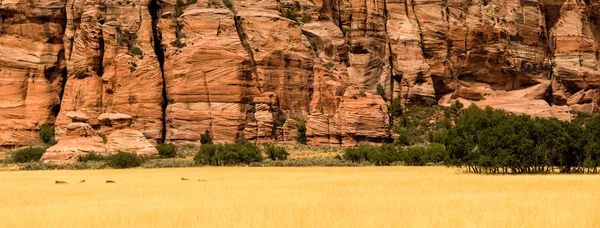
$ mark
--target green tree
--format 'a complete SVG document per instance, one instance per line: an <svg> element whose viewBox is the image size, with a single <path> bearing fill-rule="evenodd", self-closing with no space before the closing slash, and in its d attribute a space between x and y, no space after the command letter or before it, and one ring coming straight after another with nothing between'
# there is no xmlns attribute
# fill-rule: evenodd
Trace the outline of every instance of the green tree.
<svg viewBox="0 0 600 228"><path fill-rule="evenodd" d="M213 140L211 135L209 131L207 130L206 129L204 134L201 134L201 144L213 144Z"/></svg>
<svg viewBox="0 0 600 228"><path fill-rule="evenodd" d="M392 99L391 103L388 107L388 111L391 117L398 117L402 115L403 111L402 112L402 107L401 102L399 98L395 98L393 99Z"/></svg>

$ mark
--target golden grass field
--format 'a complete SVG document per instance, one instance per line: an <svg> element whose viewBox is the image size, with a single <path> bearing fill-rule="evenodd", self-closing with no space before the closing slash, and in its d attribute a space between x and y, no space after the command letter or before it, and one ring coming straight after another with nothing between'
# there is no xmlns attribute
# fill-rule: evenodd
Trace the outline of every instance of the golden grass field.
<svg viewBox="0 0 600 228"><path fill-rule="evenodd" d="M509 175L499 176L463 174L452 168L438 167L413 167L289 168L204 167L200 168L69 171L26 171L0 172L0 227L545 227L600 227L600 175ZM55 180L68 181L67 185L56 185ZM114 180L117 184L105 184L108 179ZM87 181L83 184L76 183L83 179ZM182 182L182 176L191 179Z"/></svg>

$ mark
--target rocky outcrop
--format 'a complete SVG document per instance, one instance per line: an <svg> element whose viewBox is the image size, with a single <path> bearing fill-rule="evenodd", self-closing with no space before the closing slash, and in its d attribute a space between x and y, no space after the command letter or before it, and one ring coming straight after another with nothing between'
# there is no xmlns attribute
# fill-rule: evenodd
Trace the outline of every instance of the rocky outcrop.
<svg viewBox="0 0 600 228"><path fill-rule="evenodd" d="M380 96L362 92L355 88L351 88L346 93L341 101L338 113L334 115L311 115L306 123L307 132L306 132L309 142L316 145L334 145L353 146L362 143L381 143L390 137L389 126L390 121L387 112L387 106Z"/></svg>
<svg viewBox="0 0 600 228"><path fill-rule="evenodd" d="M375 0L360 1L340 0L307 1L303 0L155 0L63 1L44 1L0 3L4 29L0 37L0 145L30 144L37 141L36 129L44 123L56 126L58 139L66 136L70 119L66 114L77 109L89 116L89 126L109 136L118 130L103 113L122 113L131 116L131 129L138 130L150 142L199 143L201 134L208 130L216 142L231 142L241 137L257 143L296 142L298 122L293 119L305 121L309 143L320 145L356 145L360 143L376 143L390 137L386 103L399 97L403 105L449 105L457 100L535 116L571 119L570 110L598 112L600 81L600 3L596 1L570 0Z"/></svg>
<svg viewBox="0 0 600 228"><path fill-rule="evenodd" d="M78 157L86 155L93 152L103 156L106 156L121 151L149 157L155 157L159 154L157 150L146 138L141 131L137 130L131 128L133 118L128 115L120 113L104 113L100 115L98 122L112 130L105 142L88 122L89 118L86 114L80 111L70 111L64 115L73 121L67 125L65 135L59 140L57 144L47 149L41 159L45 162L72 162L77 161Z"/></svg>
<svg viewBox="0 0 600 228"><path fill-rule="evenodd" d="M89 118L82 112L69 112L65 115L73 121L66 126L66 133L57 144L47 149L41 159L45 162L76 162L79 156L84 156L93 152L104 156L106 151L102 138L98 136L94 129L87 122Z"/></svg>
<svg viewBox="0 0 600 228"><path fill-rule="evenodd" d="M155 157L159 154L157 150L146 138L140 130L131 129L132 117L128 115L120 113L113 113L109 114L105 113L100 116L110 120L111 127L116 130L108 135L106 145L106 154L113 154L121 151L123 152L134 153L138 155L151 157Z"/></svg>

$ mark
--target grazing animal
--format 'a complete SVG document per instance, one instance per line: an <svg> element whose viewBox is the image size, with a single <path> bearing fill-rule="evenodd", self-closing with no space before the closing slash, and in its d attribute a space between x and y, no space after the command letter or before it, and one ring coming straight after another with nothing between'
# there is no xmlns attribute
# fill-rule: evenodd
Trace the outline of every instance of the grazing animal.
<svg viewBox="0 0 600 228"><path fill-rule="evenodd" d="M190 180L187 178L181 178L181 180Z"/></svg>
<svg viewBox="0 0 600 228"><path fill-rule="evenodd" d="M55 184L67 184L67 182L65 181L61 181L57 180L56 179Z"/></svg>
<svg viewBox="0 0 600 228"><path fill-rule="evenodd" d="M85 183L87 181L84 180L82 180L78 183Z"/></svg>
<svg viewBox="0 0 600 228"><path fill-rule="evenodd" d="M111 180L107 180L106 183L113 183L114 185L115 181Z"/></svg>

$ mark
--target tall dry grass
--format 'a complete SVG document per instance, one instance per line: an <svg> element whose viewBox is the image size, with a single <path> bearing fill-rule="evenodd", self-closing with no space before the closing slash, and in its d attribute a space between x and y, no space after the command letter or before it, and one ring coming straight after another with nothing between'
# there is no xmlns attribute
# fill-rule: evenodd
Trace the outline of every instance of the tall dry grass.
<svg viewBox="0 0 600 228"><path fill-rule="evenodd" d="M600 176L584 175L535 175L499 176L458 174L455 169L439 167L362 167L340 168L248 168L205 167L201 168L109 170L0 172L0 227L598 227L600 223ZM68 181L68 185L55 185L54 180ZM117 184L104 184L107 179L114 180ZM85 178L86 184L76 183ZM191 179L182 182L181 176Z"/></svg>

